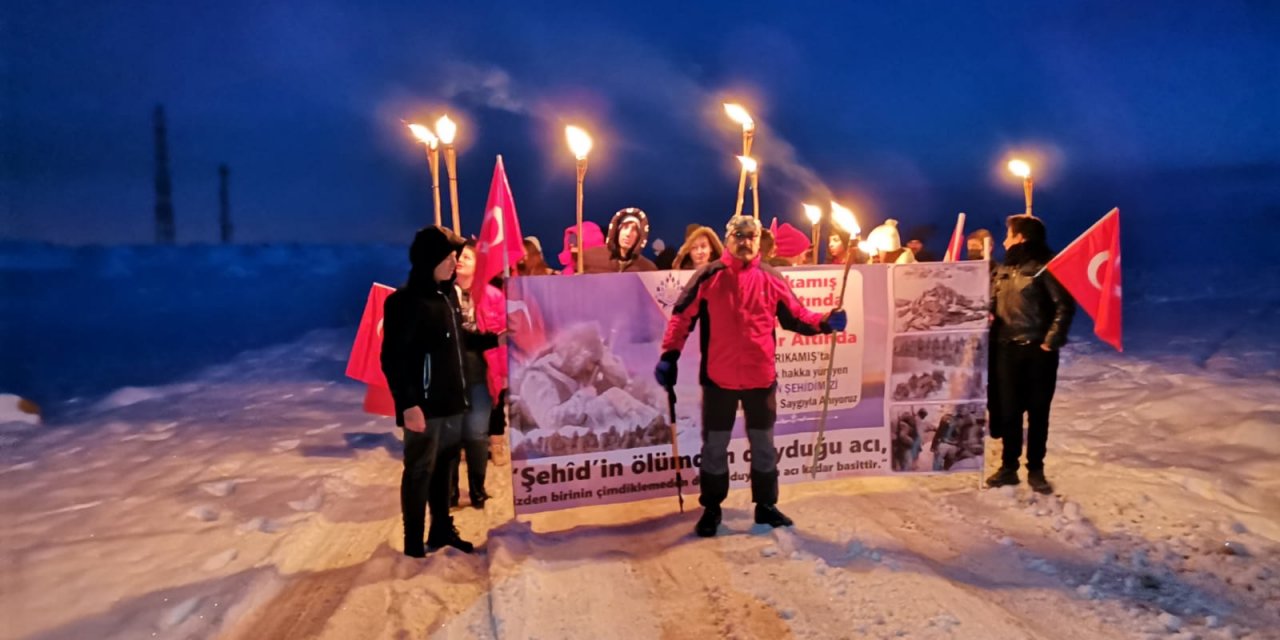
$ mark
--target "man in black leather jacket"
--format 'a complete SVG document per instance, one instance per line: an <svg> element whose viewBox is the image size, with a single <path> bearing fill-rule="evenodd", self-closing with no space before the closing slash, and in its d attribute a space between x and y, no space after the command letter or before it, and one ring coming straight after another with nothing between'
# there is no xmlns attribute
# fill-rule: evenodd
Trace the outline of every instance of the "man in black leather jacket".
<svg viewBox="0 0 1280 640"><path fill-rule="evenodd" d="M418 231L410 248L411 270L407 284L389 296L384 305L383 340L380 362L395 403L398 425L404 427L404 467L401 484L401 498L406 556L423 557L426 551L450 545L470 554L474 545L460 538L449 514L449 460L459 457L463 417L468 405L463 367L463 350L485 350L498 346L498 336L465 330L454 285L456 263L465 241L446 227L432 226ZM428 504L432 525L424 546L423 533Z"/></svg>
<svg viewBox="0 0 1280 640"><path fill-rule="evenodd" d="M1037 493L1052 493L1052 487L1045 478L1043 470L1051 402L1055 391L1060 349L1065 343L1076 305L1069 294L1044 267L1053 255L1047 244L1044 224L1039 218L1017 214L1007 219L1006 254L1004 262L992 271L992 308L994 319L991 329L992 353L991 373L992 435L1004 439L1002 467L986 481L989 487L1019 484L1017 472L1023 444L1023 414L1027 416L1026 462L1028 482Z"/></svg>

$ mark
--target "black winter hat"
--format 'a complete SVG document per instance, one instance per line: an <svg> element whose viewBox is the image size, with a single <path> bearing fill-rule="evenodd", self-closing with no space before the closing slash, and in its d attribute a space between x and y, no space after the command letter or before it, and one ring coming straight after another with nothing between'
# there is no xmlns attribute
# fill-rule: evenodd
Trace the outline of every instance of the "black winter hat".
<svg viewBox="0 0 1280 640"><path fill-rule="evenodd" d="M443 261L449 253L460 253L465 243L464 239L450 229L437 225L422 228L416 234L409 250L409 256L412 266L416 268L433 269Z"/></svg>

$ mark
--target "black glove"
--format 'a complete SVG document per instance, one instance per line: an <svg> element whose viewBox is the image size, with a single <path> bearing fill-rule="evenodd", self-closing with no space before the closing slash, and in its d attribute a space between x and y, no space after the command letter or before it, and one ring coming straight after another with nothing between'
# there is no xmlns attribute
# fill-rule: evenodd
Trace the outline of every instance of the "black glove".
<svg viewBox="0 0 1280 640"><path fill-rule="evenodd" d="M656 381L663 387L669 389L674 387L677 381L678 373L678 364L679 352L675 351L668 351L662 355L660 361L656 367L654 373Z"/></svg>

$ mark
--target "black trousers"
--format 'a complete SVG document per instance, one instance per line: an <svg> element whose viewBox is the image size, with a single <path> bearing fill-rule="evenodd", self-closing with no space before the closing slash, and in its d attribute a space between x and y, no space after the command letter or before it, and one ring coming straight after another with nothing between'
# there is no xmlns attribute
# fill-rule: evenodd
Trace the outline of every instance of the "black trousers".
<svg viewBox="0 0 1280 640"><path fill-rule="evenodd" d="M777 453L774 444L773 429L776 418L776 384L768 388L741 390L727 390L712 384L704 384L702 399L702 428L703 444L701 452L700 485L700 503L704 506L718 506L727 496L729 485L728 448L738 408L742 407L751 454L751 482L753 501L758 504L776 504L778 493Z"/></svg>
<svg viewBox="0 0 1280 640"><path fill-rule="evenodd" d="M1046 449L1050 409L1055 390L1059 363L1058 350L1044 351L1038 343L1025 345L1003 342L992 346L991 378L993 436L1002 437L1004 446L1002 464L1005 468L1017 470L1023 446L1023 420L1025 414L1027 427L1026 450L1026 468L1031 471L1042 471Z"/></svg>
<svg viewBox="0 0 1280 640"><path fill-rule="evenodd" d="M404 429L404 462L400 492L406 550L419 550L423 547L426 515L429 508L433 526L453 525L449 514L450 492L450 460L456 460L460 452L463 415L429 419L423 434Z"/></svg>

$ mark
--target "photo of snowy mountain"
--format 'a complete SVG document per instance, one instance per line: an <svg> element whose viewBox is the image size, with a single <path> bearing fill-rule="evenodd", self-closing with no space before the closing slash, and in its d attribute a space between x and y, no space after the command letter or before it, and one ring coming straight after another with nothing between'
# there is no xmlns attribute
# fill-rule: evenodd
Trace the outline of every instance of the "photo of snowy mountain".
<svg viewBox="0 0 1280 640"><path fill-rule="evenodd" d="M926 263L909 265L896 265L893 270L895 309L894 331L901 333L937 329L984 329L987 322L989 291L989 280L986 262L976 261L964 265L962 269L943 271L937 266ZM938 273L946 273L940 279Z"/></svg>

